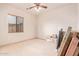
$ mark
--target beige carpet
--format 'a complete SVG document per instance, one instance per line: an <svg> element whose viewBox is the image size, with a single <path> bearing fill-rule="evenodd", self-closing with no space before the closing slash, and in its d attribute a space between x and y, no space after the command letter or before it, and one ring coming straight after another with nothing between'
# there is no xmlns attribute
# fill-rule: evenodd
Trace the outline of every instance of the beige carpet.
<svg viewBox="0 0 79 59"><path fill-rule="evenodd" d="M46 40L38 39L31 39L33 40L29 40L22 42L18 43L9 45L2 47L0 47L0 55L7 55L10 56L8 55L17 56L56 56L57 54L56 47L56 43L53 41L47 42Z"/></svg>

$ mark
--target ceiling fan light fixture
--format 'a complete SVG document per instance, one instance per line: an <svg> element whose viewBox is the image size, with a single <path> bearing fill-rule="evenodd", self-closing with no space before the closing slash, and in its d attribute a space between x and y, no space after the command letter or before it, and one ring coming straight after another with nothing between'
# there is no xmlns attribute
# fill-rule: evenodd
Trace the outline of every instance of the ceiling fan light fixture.
<svg viewBox="0 0 79 59"><path fill-rule="evenodd" d="M34 8L38 13L41 9L41 7L36 7Z"/></svg>
<svg viewBox="0 0 79 59"><path fill-rule="evenodd" d="M38 12L42 9L47 9L47 6L40 3L34 3L33 6L32 6L28 8L26 8L27 10L30 9L34 9Z"/></svg>

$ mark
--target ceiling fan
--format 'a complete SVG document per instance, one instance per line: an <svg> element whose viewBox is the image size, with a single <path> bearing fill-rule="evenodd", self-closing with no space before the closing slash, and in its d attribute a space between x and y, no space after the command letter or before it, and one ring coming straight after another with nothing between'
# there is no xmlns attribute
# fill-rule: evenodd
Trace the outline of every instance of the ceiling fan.
<svg viewBox="0 0 79 59"><path fill-rule="evenodd" d="M37 10L41 8L47 9L47 6L45 5L40 4L42 3L34 3L32 7L26 8L28 10L29 9L36 8Z"/></svg>

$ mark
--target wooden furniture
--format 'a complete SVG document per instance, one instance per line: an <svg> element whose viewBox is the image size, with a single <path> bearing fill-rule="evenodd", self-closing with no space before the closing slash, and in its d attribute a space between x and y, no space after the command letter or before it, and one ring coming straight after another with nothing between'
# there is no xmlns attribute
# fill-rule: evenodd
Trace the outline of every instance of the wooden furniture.
<svg viewBox="0 0 79 59"><path fill-rule="evenodd" d="M66 56L71 56L78 55L78 51L77 53L78 50L78 46L77 48L79 41L77 37L76 38L77 34L78 33L73 33L72 39L68 48L66 54Z"/></svg>
<svg viewBox="0 0 79 59"><path fill-rule="evenodd" d="M72 27L68 27L68 29L64 36L59 49L58 52L58 56L64 56L67 50L69 44L71 40L71 35L70 37Z"/></svg>
<svg viewBox="0 0 79 59"><path fill-rule="evenodd" d="M65 34L61 43L60 47L58 51L58 56L78 56L79 54L79 34L76 32L71 32L71 29L73 28L69 27L68 28L67 32L65 32Z"/></svg>
<svg viewBox="0 0 79 59"><path fill-rule="evenodd" d="M74 56L79 56L79 46L78 46L75 51Z"/></svg>

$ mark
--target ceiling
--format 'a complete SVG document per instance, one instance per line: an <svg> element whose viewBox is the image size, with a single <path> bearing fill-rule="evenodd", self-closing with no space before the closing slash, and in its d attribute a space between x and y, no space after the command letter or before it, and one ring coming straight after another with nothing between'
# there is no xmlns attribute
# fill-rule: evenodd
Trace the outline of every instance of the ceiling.
<svg viewBox="0 0 79 59"><path fill-rule="evenodd" d="M7 5L10 5L18 8L24 11L34 14L42 13L46 11L52 10L52 9L56 8L67 5L71 4L69 5L73 4L75 3L40 3L45 5L49 8L45 9L43 9L39 12L36 12L35 9L27 10L25 9L32 6L34 4L32 3L7 3Z"/></svg>

